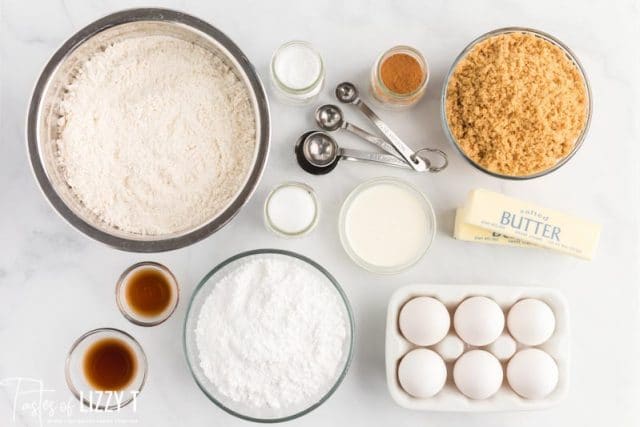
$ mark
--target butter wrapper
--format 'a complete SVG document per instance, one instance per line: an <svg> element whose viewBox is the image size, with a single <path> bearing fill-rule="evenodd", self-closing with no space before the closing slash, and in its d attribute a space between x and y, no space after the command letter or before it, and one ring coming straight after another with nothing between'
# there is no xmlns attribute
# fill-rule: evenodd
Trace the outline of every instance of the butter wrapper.
<svg viewBox="0 0 640 427"><path fill-rule="evenodd" d="M479 189L472 191L469 195L460 220L465 224L478 227L538 246L558 251L584 259L592 260L598 243L601 230L601 226L573 216L486 190Z"/></svg>
<svg viewBox="0 0 640 427"><path fill-rule="evenodd" d="M523 247L536 247L535 245L512 237L472 225L466 224L464 221L464 208L458 208L456 211L454 230L454 238L458 240L469 241L481 243L510 246Z"/></svg>

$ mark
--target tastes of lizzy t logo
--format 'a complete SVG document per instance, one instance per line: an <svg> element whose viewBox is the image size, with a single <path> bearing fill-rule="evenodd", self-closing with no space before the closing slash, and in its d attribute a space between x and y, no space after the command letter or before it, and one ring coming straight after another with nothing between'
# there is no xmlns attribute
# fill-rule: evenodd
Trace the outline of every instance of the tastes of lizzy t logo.
<svg viewBox="0 0 640 427"><path fill-rule="evenodd" d="M56 390L45 387L43 380L25 377L12 377L10 378L0 379L0 387L5 388L10 402L10 414L0 414L0 425L7 425L4 421L10 421L13 425L19 420L23 421L28 418L37 420L37 425L41 427L46 424L65 424L69 423L81 425L92 424L130 424L137 423L137 419L129 419L115 418L111 414L118 413L123 406L130 402L132 411L137 411L137 391L128 392L94 391L87 394L80 393L79 399L85 402L85 406L71 396L56 400ZM97 408L114 408L112 409L95 409Z"/></svg>

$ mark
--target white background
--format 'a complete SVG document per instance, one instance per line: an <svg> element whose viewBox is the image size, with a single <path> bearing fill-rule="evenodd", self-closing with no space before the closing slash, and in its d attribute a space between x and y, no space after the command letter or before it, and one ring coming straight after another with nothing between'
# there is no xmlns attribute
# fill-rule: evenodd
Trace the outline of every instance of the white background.
<svg viewBox="0 0 640 427"><path fill-rule="evenodd" d="M424 101L406 113L379 112L397 133L416 147L426 143L450 152L450 169L436 176L415 175L391 169L351 163L341 164L330 176L314 177L300 171L291 151L297 135L312 126L312 108L289 107L272 100L273 145L266 173L253 199L226 228L194 246L167 254L141 255L120 252L91 241L69 227L52 211L35 184L25 155L24 118L32 86L44 62L67 37L102 15L142 3L130 1L2 1L1 46L0 259L0 379L19 376L41 379L51 391L45 397L56 402L70 399L63 377L64 358L73 340L89 329L104 326L122 328L137 337L148 354L151 374L134 413L130 407L117 415L86 416L75 411L70 417L55 415L61 421L133 419L143 426L182 426L243 425L208 401L192 381L182 353L181 336L187 300L199 279L219 262L236 253L254 248L271 247L295 250L321 263L341 282L352 303L356 317L357 342L352 367L343 385L325 405L289 425L513 426L637 426L640 419L639 277L638 164L640 126L639 3L628 1L378 1L325 2L159 1L155 4L183 10L209 22L227 33L252 61L268 87L267 65L273 50L288 39L310 40L323 54L328 68L327 87L320 101L329 101L336 82L349 79L365 89L371 65L379 53L395 44L406 43L422 51L431 65L431 77ZM531 285L560 288L569 300L572 320L572 374L570 395L560 406L541 412L484 414L422 413L399 408L386 391L383 351L386 304L391 293L401 285L415 283ZM508 182L484 175L465 163L446 141L439 122L439 95L445 73L457 54L477 35L496 28L515 25L529 26L551 33L570 46L584 65L593 87L594 111L591 130L582 149L564 168L546 177L526 182ZM357 268L346 256L339 243L336 216L342 200L360 181L384 174L400 176L414 183L432 200L439 224L435 242L423 261L406 273L382 278ZM596 260L587 262L548 252L465 243L451 239L454 209L462 203L469 189L485 187L588 218L604 225ZM119 314L114 301L114 284L122 269L145 258L166 263L181 281L183 298L174 316L162 326L146 329L132 325ZM297 240L282 240L269 233L262 225L261 208L268 190L284 180L301 180L315 187L323 208L319 226L311 236ZM0 425L38 425L39 420L19 408L12 422L12 387L0 387ZM338 141L352 147L367 147L341 133ZM346 108L348 119L363 123L357 111Z"/></svg>

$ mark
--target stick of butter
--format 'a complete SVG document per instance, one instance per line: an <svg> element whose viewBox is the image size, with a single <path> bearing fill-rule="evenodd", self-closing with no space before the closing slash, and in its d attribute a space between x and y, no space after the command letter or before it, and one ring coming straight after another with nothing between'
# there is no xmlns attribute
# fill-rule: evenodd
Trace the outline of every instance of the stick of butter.
<svg viewBox="0 0 640 427"><path fill-rule="evenodd" d="M464 208L458 208L456 211L454 230L454 238L465 241L470 241L482 243L523 247L536 247L533 244L482 228L472 225L466 224L464 221Z"/></svg>
<svg viewBox="0 0 640 427"><path fill-rule="evenodd" d="M601 226L576 217L545 208L497 193L481 189L470 192L460 220L464 223L508 236L539 246L555 250L588 260L592 260L600 236Z"/></svg>

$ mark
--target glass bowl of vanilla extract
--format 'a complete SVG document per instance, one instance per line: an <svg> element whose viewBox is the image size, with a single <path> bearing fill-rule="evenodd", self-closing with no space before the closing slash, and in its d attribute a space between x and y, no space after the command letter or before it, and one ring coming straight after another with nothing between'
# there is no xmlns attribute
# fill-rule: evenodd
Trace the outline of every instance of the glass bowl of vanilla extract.
<svg viewBox="0 0 640 427"><path fill-rule="evenodd" d="M67 357L65 368L65 376L69 389L76 398L85 405L96 410L116 410L127 405L135 400L141 391L145 383L148 369L146 356L141 346L132 336L125 332L114 328L98 328L85 333L74 342Z"/></svg>
<svg viewBox="0 0 640 427"><path fill-rule="evenodd" d="M116 301L119 309L125 318L138 326L155 326L165 321L172 315L176 308L179 300L179 289L178 282L170 270L165 266L156 262L146 261L132 265L122 273L116 284Z"/></svg>

